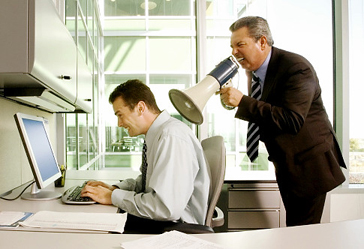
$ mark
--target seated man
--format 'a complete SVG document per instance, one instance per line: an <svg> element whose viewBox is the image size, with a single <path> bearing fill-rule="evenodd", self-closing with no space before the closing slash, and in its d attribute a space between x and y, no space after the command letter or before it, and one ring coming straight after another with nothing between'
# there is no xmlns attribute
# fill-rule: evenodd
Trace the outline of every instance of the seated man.
<svg viewBox="0 0 364 249"><path fill-rule="evenodd" d="M125 232L150 233L158 233L163 232L163 226L176 222L183 222L204 225L208 206L208 200L210 181L208 168L204 156L203 150L200 143L190 128L182 122L172 117L165 111L161 112L157 105L153 94L148 86L138 80L130 80L115 88L108 100L113 106L115 114L118 118L118 126L126 129L130 136L145 135L146 151L143 155L142 172L143 164L147 166L146 173L140 175L135 179L127 179L112 186L99 181L90 181L82 191L82 196L87 196L102 204L113 204L128 213L128 219L125 228ZM146 163L143 162L146 154Z"/></svg>

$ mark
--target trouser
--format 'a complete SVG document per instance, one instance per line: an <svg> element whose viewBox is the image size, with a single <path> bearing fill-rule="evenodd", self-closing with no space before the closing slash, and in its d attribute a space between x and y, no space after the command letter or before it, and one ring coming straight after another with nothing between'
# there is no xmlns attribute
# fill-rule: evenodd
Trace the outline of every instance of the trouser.
<svg viewBox="0 0 364 249"><path fill-rule="evenodd" d="M141 218L130 214L127 214L127 220L124 229L124 233L127 234L160 234L164 232L166 227L169 227L177 223L170 221L159 221L145 218Z"/></svg>
<svg viewBox="0 0 364 249"><path fill-rule="evenodd" d="M324 207L326 197L326 193L315 197L310 198L306 197L298 197L292 194L293 193L287 194L281 194L282 198L286 211L286 226L293 226L313 224L320 223Z"/></svg>

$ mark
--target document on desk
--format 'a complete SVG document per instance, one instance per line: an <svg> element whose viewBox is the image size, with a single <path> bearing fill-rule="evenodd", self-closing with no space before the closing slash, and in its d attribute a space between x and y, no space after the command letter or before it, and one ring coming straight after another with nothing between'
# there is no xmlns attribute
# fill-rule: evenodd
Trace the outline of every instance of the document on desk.
<svg viewBox="0 0 364 249"><path fill-rule="evenodd" d="M1 211L0 214L0 229L7 229L16 228L19 226L19 222L21 222L25 220L33 214L29 212L25 212L7 211Z"/></svg>
<svg viewBox="0 0 364 249"><path fill-rule="evenodd" d="M72 212L63 212L43 211L39 211L29 218L23 222L18 223L24 227L28 227L46 229L60 229L64 230L67 229L71 230L88 231L99 231L110 232L123 233L126 220L126 214L114 213L94 213Z"/></svg>
<svg viewBox="0 0 364 249"><path fill-rule="evenodd" d="M154 235L149 237L127 242L122 243L121 246L122 249L147 249L151 248L156 249L224 249L223 247L214 243L201 239L195 237L191 235L188 235L184 233L176 231L172 231L170 232L166 232L160 235Z"/></svg>

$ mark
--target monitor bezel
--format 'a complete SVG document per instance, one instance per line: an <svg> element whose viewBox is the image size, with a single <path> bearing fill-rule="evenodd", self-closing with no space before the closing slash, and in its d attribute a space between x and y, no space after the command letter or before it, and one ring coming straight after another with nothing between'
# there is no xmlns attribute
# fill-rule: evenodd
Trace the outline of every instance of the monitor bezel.
<svg viewBox="0 0 364 249"><path fill-rule="evenodd" d="M56 180L61 177L61 173L53 148L47 128L45 123L45 119L42 117L21 113L16 113L14 116L19 132L30 166L32 172L38 189L42 189L53 183ZM52 153L53 158L57 167L57 172L47 179L43 180L35 157L33 151L23 120L24 119L38 121L42 123L46 136L48 142Z"/></svg>

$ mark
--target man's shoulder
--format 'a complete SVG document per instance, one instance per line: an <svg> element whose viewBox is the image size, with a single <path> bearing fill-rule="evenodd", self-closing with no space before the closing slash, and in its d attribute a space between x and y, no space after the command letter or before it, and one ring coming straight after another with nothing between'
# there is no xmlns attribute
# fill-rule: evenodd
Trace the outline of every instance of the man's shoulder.
<svg viewBox="0 0 364 249"><path fill-rule="evenodd" d="M290 62L294 61L299 62L308 62L308 60L303 56L297 53L281 49L276 47L272 47L272 60L290 61Z"/></svg>

